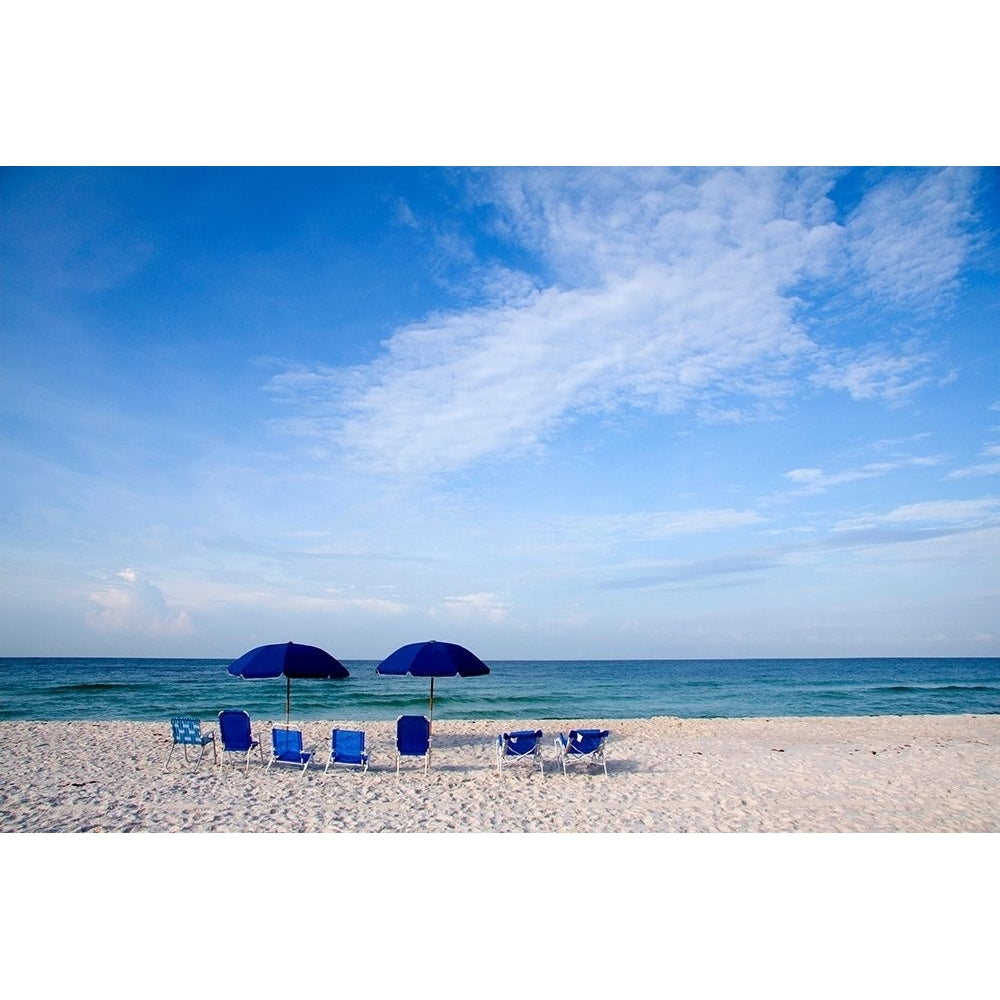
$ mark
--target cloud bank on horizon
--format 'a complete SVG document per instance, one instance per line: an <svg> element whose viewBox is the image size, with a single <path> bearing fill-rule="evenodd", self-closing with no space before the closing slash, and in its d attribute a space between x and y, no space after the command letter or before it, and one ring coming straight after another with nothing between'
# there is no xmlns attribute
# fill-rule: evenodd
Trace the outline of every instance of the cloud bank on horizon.
<svg viewBox="0 0 1000 1000"><path fill-rule="evenodd" d="M1000 557L997 196L997 171L966 169L499 169L9 170L1 181L4 386L4 632L8 654L236 655L257 643L291 638L323 645L339 657L378 658L405 640L449 636L493 657L997 655L1000 648Z"/></svg>

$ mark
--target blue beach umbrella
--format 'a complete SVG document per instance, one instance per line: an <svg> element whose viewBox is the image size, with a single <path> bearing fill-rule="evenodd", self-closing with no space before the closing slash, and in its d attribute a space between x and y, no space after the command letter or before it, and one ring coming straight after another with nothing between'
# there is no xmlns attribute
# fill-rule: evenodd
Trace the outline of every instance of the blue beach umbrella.
<svg viewBox="0 0 1000 1000"><path fill-rule="evenodd" d="M432 640L404 645L393 652L376 667L376 673L382 675L409 675L419 677L429 677L431 681L429 711L431 724L433 719L434 679L438 677L465 677L486 675L490 672L488 666L474 654L463 646L457 644Z"/></svg>
<svg viewBox="0 0 1000 1000"><path fill-rule="evenodd" d="M315 646L288 642L259 646L245 653L228 667L228 674L244 678L268 678L286 676L286 730L289 724L291 678L329 678L342 679L349 676L349 672L335 657Z"/></svg>

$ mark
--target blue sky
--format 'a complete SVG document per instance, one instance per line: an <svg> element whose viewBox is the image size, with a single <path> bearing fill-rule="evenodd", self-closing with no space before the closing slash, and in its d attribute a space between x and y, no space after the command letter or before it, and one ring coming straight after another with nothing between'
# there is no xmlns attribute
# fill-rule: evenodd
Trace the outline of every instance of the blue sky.
<svg viewBox="0 0 1000 1000"><path fill-rule="evenodd" d="M995 169L12 168L0 172L0 336L3 340L0 508L0 655L234 656L259 643L291 639L322 645L340 658L380 658L403 642L435 637L464 643L486 658L1000 655L1000 253L1000 176Z"/></svg>

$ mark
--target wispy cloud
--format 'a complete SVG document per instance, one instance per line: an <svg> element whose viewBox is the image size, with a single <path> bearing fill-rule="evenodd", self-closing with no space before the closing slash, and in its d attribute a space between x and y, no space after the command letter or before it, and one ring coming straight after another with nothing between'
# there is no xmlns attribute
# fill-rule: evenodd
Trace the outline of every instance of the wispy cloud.
<svg viewBox="0 0 1000 1000"><path fill-rule="evenodd" d="M972 190L976 179L975 172L957 169L895 173L867 191L845 225L845 246L851 283L857 296L871 295L892 306L904 306L909 310L935 308L948 301L955 290L961 268L974 244L969 228Z"/></svg>
<svg viewBox="0 0 1000 1000"><path fill-rule="evenodd" d="M430 609L431 617L446 617L459 621L483 621L494 624L506 621L509 616L509 604L495 593L483 592L463 595L445 597L441 604Z"/></svg>
<svg viewBox="0 0 1000 1000"><path fill-rule="evenodd" d="M983 553L992 551L1000 525L1000 501L992 497L973 500L944 500L902 505L880 514L866 514L839 521L822 530L812 530L783 545L753 547L720 552L710 555L623 566L619 573L595 584L601 590L671 588L684 584L735 586L749 584L754 578L808 562L820 572L830 554L863 556L877 550L884 560L886 551L906 549L909 559L920 560L923 547L955 543L962 546L964 537L982 538ZM932 550L942 569L951 561L968 562L967 547L956 548L957 556L939 547Z"/></svg>
<svg viewBox="0 0 1000 1000"><path fill-rule="evenodd" d="M994 522L1000 513L1000 500L992 498L983 499L930 501L900 506L887 513L883 519L887 522L908 522L917 521L926 522L973 523Z"/></svg>
<svg viewBox="0 0 1000 1000"><path fill-rule="evenodd" d="M1000 518L1000 500L989 498L958 500L938 500L902 505L880 515L866 515L837 525L838 530L855 529L872 525L897 524L959 524L971 529L996 523Z"/></svg>
<svg viewBox="0 0 1000 1000"><path fill-rule="evenodd" d="M936 377L929 352L902 345L821 346L809 337L799 319L805 301L795 291L801 281L840 280L845 239L855 257L847 271L878 295L893 301L918 294L929 304L948 291L968 244L959 231L969 182L964 173L919 174L915 180L891 179L864 199L845 228L835 224L829 196L833 173L762 170L678 171L588 171L524 170L482 175L479 195L497 208L497 230L536 257L535 273L483 267L482 305L430 317L396 330L373 363L348 370L310 366L284 372L271 382L293 411L286 427L330 443L368 470L415 475L457 469L491 456L537 449L567 424L590 414L636 411L671 413L687 409L707 420L741 420L780 407L814 365L816 382L859 398L898 401Z"/></svg>
<svg viewBox="0 0 1000 1000"><path fill-rule="evenodd" d="M416 229L420 227L413 210L404 198L400 198L396 200L395 208L394 219L397 224L410 228Z"/></svg>
<svg viewBox="0 0 1000 1000"><path fill-rule="evenodd" d="M727 580L731 585L741 582L748 582L754 575L779 567L785 560L786 554L779 550L761 549L753 552L731 553L691 560L678 560L649 567L633 574L609 579L597 584L598 589L606 590L655 588L716 579Z"/></svg>
<svg viewBox="0 0 1000 1000"><path fill-rule="evenodd" d="M862 480L876 478L888 475L904 467L913 466L931 467L940 463L940 458L922 456L893 461L869 463L859 467L835 472L828 472L820 468L800 468L788 471L783 475L797 486L787 494L799 496L821 493L835 487Z"/></svg>
<svg viewBox="0 0 1000 1000"><path fill-rule="evenodd" d="M837 349L828 351L819 363L811 379L815 384L838 390L847 391L853 399L861 401L880 400L892 405L900 404L922 388L930 384L943 385L955 379L954 370L940 371L936 354L917 342L910 341L897 345L879 343L856 349Z"/></svg>
<svg viewBox="0 0 1000 1000"><path fill-rule="evenodd" d="M699 509L687 511L658 511L589 516L579 515L560 518L558 524L562 530L589 536L606 536L621 540L658 540L677 536L718 532L761 523L764 519L758 512L751 510L713 509Z"/></svg>
<svg viewBox="0 0 1000 1000"><path fill-rule="evenodd" d="M991 444L983 448L981 455L992 460L978 463L959 469L953 470L948 474L948 479L956 479L1000 474L1000 445Z"/></svg>

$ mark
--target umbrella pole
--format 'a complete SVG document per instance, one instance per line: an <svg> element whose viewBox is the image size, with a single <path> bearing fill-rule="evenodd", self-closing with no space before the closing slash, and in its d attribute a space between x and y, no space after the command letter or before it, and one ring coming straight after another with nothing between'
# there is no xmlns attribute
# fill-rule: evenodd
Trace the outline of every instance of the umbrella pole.
<svg viewBox="0 0 1000 1000"><path fill-rule="evenodd" d="M286 677L286 732L289 728L290 708L290 677Z"/></svg>
<svg viewBox="0 0 1000 1000"><path fill-rule="evenodd" d="M430 700L430 705L429 732L431 728L433 720L433 707L434 685L434 679L435 678L431 677Z"/></svg>

